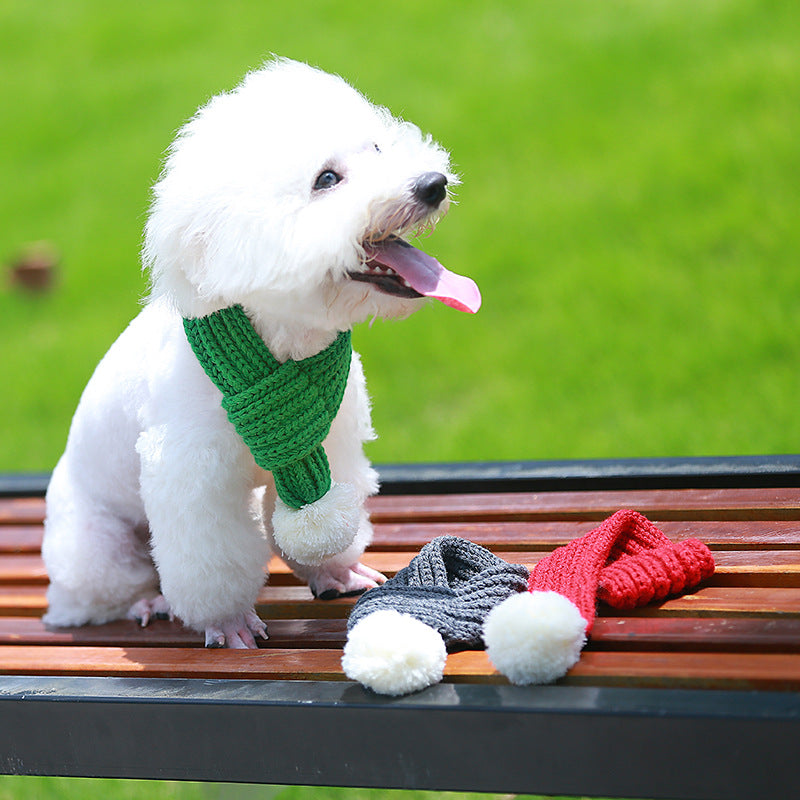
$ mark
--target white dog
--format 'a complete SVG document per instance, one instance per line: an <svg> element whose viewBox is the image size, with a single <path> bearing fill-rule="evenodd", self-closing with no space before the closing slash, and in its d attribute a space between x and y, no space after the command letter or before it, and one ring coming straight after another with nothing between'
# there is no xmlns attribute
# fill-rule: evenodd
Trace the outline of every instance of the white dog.
<svg viewBox="0 0 800 800"><path fill-rule="evenodd" d="M156 187L142 251L153 281L150 301L103 358L84 392L48 490L44 557L51 580L45 622L57 626L97 623L128 616L146 624L152 616L174 615L205 636L206 646L255 647L255 636L266 636L266 627L254 611L271 545L322 598L362 591L385 579L358 561L372 534L363 501L377 490L377 478L361 447L374 436L360 360L340 333L369 318L410 315L430 296L472 313L481 305L477 287L399 238L434 224L448 205L447 187L454 182L447 153L418 130L368 102L341 79L296 62L278 59L247 76L234 91L214 97L180 130ZM232 308L274 364L297 362L346 344L337 363L342 386L328 421L317 424L313 403L298 410L294 400L324 393L316 383L263 412L292 448L311 426L324 441L321 472L322 496L291 504L276 496L277 471L256 456L261 451L241 433L216 372L200 356L213 321ZM251 405L260 424L264 402L258 395ZM237 356L224 342L219 347L232 364ZM190 345L189 326L201 325Z"/></svg>

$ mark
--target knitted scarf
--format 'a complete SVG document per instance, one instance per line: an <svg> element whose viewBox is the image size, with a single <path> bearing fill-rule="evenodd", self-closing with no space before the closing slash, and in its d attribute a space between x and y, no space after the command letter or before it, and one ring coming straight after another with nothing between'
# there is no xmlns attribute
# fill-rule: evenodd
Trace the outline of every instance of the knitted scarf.
<svg viewBox="0 0 800 800"><path fill-rule="evenodd" d="M331 487L330 467L322 445L341 403L348 377L352 351L350 331L341 332L330 346L306 359L278 362L253 327L241 306L235 305L201 318L183 318L184 326L189 343L207 375L223 394L222 405L229 419L250 450L257 464L273 474L278 494L287 505L296 509L320 499Z"/></svg>
<svg viewBox="0 0 800 800"><path fill-rule="evenodd" d="M348 632L369 614L384 609L392 609L413 617L440 632L448 651L483 648L482 631L483 620L492 608L510 596L527 589L528 569L521 565L507 563L483 547L460 537L445 535L436 538L424 546L409 564L384 584L365 593L351 610L347 624Z"/></svg>

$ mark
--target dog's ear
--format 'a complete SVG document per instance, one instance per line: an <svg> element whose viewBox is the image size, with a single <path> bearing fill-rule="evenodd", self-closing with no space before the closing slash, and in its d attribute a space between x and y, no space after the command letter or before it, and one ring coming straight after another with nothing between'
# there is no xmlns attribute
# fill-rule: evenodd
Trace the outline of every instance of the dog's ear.
<svg viewBox="0 0 800 800"><path fill-rule="evenodd" d="M198 314L198 280L201 276L206 258L206 233L201 229L177 223L174 219L170 222L170 214L163 201L156 197L146 224L142 254L143 267L149 274L150 300L164 297L186 314Z"/></svg>
<svg viewBox="0 0 800 800"><path fill-rule="evenodd" d="M280 216L286 210L271 207L271 198L263 193L257 197L233 191L228 186L216 191L204 185L203 192L182 191L180 184L181 172L167 172L156 188L156 194L146 226L142 257L145 268L150 271L151 299L166 296L185 315L192 315L239 302L251 293L268 291L283 292L295 290L309 279L300 262L302 250L287 251L287 245L302 237L292 227L292 215L281 223Z"/></svg>

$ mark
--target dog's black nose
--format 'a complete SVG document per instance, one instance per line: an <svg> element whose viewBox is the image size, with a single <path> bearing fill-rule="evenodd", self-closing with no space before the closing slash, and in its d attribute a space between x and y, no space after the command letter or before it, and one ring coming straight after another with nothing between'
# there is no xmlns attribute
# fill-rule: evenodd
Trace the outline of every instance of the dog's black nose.
<svg viewBox="0 0 800 800"><path fill-rule="evenodd" d="M448 182L447 178L444 174L437 172L428 172L421 175L414 184L413 193L416 198L427 205L435 207L439 205L444 199L446 195L446 186Z"/></svg>

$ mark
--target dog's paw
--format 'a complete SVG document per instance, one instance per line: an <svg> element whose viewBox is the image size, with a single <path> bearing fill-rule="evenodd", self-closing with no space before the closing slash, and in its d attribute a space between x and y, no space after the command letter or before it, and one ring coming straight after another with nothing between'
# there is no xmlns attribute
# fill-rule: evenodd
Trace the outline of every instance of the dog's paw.
<svg viewBox="0 0 800 800"><path fill-rule="evenodd" d="M333 599L340 596L360 594L385 582L387 578L379 572L361 563L357 563L348 567L342 567L330 565L324 565L315 571L314 575L309 580L309 586L315 597L324 600Z"/></svg>
<svg viewBox="0 0 800 800"><path fill-rule="evenodd" d="M207 626L205 630L205 647L210 648L255 649L258 648L254 637L259 636L264 639L268 638L266 623L259 618L254 609L243 613L224 621L218 625Z"/></svg>
<svg viewBox="0 0 800 800"><path fill-rule="evenodd" d="M159 594L155 597L143 598L132 605L128 611L126 617L135 621L142 627L146 627L152 619L174 620L174 616L168 603L163 596Z"/></svg>

